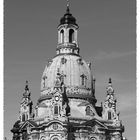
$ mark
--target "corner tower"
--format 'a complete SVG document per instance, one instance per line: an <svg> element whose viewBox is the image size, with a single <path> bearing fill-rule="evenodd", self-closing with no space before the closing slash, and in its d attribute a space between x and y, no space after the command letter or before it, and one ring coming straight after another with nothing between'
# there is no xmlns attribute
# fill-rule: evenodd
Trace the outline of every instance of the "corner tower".
<svg viewBox="0 0 140 140"><path fill-rule="evenodd" d="M31 97L31 92L29 91L28 82L29 81L26 81L25 90L25 92L23 94L22 100L20 104L20 121L22 122L26 122L24 121L29 120L33 118L33 114L32 109L33 101L32 103L31 99L30 95Z"/></svg>

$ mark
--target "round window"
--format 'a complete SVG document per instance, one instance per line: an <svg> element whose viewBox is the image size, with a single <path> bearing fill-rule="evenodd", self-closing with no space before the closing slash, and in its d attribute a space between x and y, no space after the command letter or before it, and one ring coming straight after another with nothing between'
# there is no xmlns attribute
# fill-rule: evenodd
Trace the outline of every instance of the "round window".
<svg viewBox="0 0 140 140"><path fill-rule="evenodd" d="M56 124L53 124L53 129L56 130L58 129L58 124L54 123Z"/></svg>

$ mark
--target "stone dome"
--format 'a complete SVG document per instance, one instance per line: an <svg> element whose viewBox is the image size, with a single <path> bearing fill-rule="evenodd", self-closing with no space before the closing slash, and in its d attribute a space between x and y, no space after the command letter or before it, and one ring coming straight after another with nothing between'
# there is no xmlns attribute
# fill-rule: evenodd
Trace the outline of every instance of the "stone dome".
<svg viewBox="0 0 140 140"><path fill-rule="evenodd" d="M53 58L52 61L49 62L44 71L42 76L41 85L41 97L45 99L47 98L51 98L52 97L52 93L54 89L55 86L56 88L56 82L58 78L58 75L60 75L63 77L63 81L66 88L68 98L69 97L87 98L85 99L93 97L92 88L92 78L91 71L87 63L78 55L75 55L65 54L63 55L59 55Z"/></svg>

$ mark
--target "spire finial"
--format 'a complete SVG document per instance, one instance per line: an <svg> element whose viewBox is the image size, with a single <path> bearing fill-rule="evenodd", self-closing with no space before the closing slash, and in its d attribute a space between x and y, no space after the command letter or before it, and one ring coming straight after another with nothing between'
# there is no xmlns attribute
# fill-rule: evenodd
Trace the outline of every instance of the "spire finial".
<svg viewBox="0 0 140 140"><path fill-rule="evenodd" d="M109 78L109 82L111 85L112 81L111 78Z"/></svg>
<svg viewBox="0 0 140 140"><path fill-rule="evenodd" d="M29 90L28 83L27 79L26 81L25 87L25 91Z"/></svg>
<svg viewBox="0 0 140 140"><path fill-rule="evenodd" d="M67 7L69 7L69 0L67 0Z"/></svg>
<svg viewBox="0 0 140 140"><path fill-rule="evenodd" d="M70 9L69 11L69 0L67 0L67 11L66 9L67 13L69 13Z"/></svg>

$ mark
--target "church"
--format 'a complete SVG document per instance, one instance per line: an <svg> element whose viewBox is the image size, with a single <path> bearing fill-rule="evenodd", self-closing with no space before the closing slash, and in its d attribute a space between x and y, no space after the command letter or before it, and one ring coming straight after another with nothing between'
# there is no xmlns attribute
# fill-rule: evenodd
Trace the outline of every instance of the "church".
<svg viewBox="0 0 140 140"><path fill-rule="evenodd" d="M70 11L69 4L67 4L66 12L61 19L57 29L58 35L58 42L56 50L56 54L54 58L50 61L48 63L42 75L41 86L41 91L40 96L34 108L33 103L31 97L31 92L29 86L28 81L26 81L24 92L21 98L20 104L19 119L15 123L10 131L14 134L12 140L126 140L122 134L124 131L124 127L121 120L119 118L119 113L117 109L117 101L113 87L112 80L109 76L108 84L106 87L106 98L100 106L95 105L97 101L95 95L95 78L91 70L91 63L87 63L80 55L80 50L77 39L78 33L78 25L75 18Z"/></svg>

